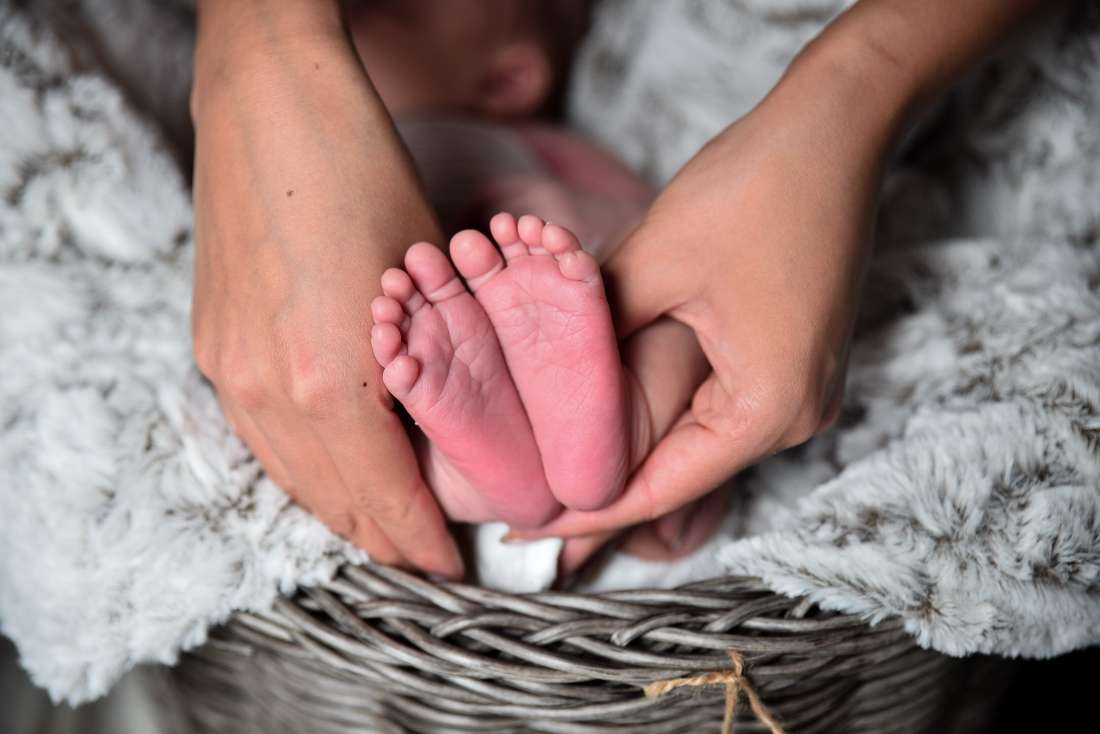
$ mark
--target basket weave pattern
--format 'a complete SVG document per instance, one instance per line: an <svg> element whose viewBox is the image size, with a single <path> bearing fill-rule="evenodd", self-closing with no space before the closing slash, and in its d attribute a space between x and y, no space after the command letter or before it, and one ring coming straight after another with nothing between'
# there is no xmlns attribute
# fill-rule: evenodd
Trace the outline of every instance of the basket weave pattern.
<svg viewBox="0 0 1100 734"><path fill-rule="evenodd" d="M964 662L920 649L896 620L870 627L857 616L824 613L806 601L777 596L752 578L725 577L670 590L627 591L592 595L552 592L516 596L461 584L436 584L389 567L347 567L329 584L280 601L269 614L240 614L173 672L175 687L186 697L192 728L202 732L322 733L432 731L613 733L719 732L726 693L721 686L680 688L658 699L646 699L641 689L650 682L730 669L729 649L737 650L747 662L747 677L787 732L929 732L958 680ZM747 710L739 710L736 732L764 731Z"/></svg>

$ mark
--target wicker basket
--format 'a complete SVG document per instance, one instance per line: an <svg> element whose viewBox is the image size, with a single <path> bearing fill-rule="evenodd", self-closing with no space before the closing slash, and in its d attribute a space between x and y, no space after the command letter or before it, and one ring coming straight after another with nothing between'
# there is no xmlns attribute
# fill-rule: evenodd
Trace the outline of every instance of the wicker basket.
<svg viewBox="0 0 1100 734"><path fill-rule="evenodd" d="M278 602L270 614L239 614L169 674L189 732L276 734L421 731L646 733L717 732L721 730L727 690L722 686L682 686L658 698L646 698L641 689L650 682L731 669L729 650L738 651L747 663L747 679L786 732L931 732L980 730L981 707L994 701L999 681L998 666L987 659L960 660L920 649L896 620L869 626L858 617L824 613L806 601L777 596L752 578L726 577L670 590L631 591L590 595L552 592L514 596L460 584L436 584L389 567L347 567L330 584ZM742 702L737 715L736 732L766 731ZM944 719L968 702L965 727Z"/></svg>

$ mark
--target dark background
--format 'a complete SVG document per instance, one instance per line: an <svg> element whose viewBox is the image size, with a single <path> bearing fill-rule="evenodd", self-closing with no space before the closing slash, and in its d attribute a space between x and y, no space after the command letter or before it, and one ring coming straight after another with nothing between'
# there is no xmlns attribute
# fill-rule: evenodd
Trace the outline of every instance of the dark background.
<svg viewBox="0 0 1100 734"><path fill-rule="evenodd" d="M1096 724L1096 711L1100 696L1097 687L1100 670L1100 647L1094 647L1051 660L1039 661L1021 661L1019 671L1009 688L991 731L997 734L1004 732L1031 731L1039 733L1060 731L1073 732L1099 731L1100 724ZM1094 725L1081 725L1092 720Z"/></svg>

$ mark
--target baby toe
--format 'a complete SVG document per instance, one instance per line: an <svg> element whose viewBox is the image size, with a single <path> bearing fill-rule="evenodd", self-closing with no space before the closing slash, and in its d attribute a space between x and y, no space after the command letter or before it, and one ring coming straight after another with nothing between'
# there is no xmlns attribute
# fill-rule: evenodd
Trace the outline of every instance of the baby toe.
<svg viewBox="0 0 1100 734"><path fill-rule="evenodd" d="M499 213L490 220L490 231L501 250L505 259L509 260L529 254L528 247L520 235L518 223L515 217L508 213Z"/></svg>
<svg viewBox="0 0 1100 734"><path fill-rule="evenodd" d="M375 324L389 323L396 324L401 324L406 317L404 310L399 302L391 296L379 296L372 300L371 305L371 312L373 320Z"/></svg>
<svg viewBox="0 0 1100 734"><path fill-rule="evenodd" d="M447 257L435 246L425 241L414 245L406 252L405 263L406 269L417 289L431 303L436 303L466 292L464 287Z"/></svg>
<svg viewBox="0 0 1100 734"><path fill-rule="evenodd" d="M542 238L542 245L546 250L555 255L560 255L570 252L580 250L581 246L576 236L569 230L559 225L547 223L543 229Z"/></svg>
<svg viewBox="0 0 1100 734"><path fill-rule="evenodd" d="M376 359L381 366L388 367L401 353L405 347L400 330L394 323L378 323L371 329L371 345Z"/></svg>
<svg viewBox="0 0 1100 734"><path fill-rule="evenodd" d="M415 385L420 373L420 364L416 359L406 354L398 356L386 366L383 372L383 382L390 393L400 400L404 400Z"/></svg>
<svg viewBox="0 0 1100 734"><path fill-rule="evenodd" d="M545 222L537 216L527 214L520 217L517 224L517 228L521 241L525 243L532 254L543 254L546 252L543 245L543 235L545 226Z"/></svg>
<svg viewBox="0 0 1100 734"><path fill-rule="evenodd" d="M501 212L492 217L489 223L490 233L499 245L503 246L514 243L520 240L516 218L512 214L505 212Z"/></svg>
<svg viewBox="0 0 1100 734"><path fill-rule="evenodd" d="M579 249L556 256L559 269L563 276L570 280L591 282L600 280L600 271L598 263L593 256Z"/></svg>
<svg viewBox="0 0 1100 734"><path fill-rule="evenodd" d="M464 230L453 237L450 244L450 251L453 261L470 288L476 292L478 288L493 277L503 269L504 263L499 252L485 236L475 230Z"/></svg>
<svg viewBox="0 0 1100 734"><path fill-rule="evenodd" d="M382 275L381 282L383 293L398 302L409 316L414 314L428 302L417 290L410 276L404 271L398 268L389 268Z"/></svg>

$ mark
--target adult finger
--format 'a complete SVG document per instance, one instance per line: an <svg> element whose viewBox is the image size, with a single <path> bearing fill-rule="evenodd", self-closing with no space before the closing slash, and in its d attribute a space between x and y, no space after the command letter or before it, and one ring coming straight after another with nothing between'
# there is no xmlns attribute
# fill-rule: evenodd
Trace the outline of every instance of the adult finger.
<svg viewBox="0 0 1100 734"><path fill-rule="evenodd" d="M614 531L567 539L564 543L559 555L558 568L560 576L567 576L573 574L585 565L589 560L603 549L619 535L619 531Z"/></svg>
<svg viewBox="0 0 1100 734"><path fill-rule="evenodd" d="M621 497L606 508L593 512L567 511L544 527L533 531L512 531L517 540L549 537L570 537L615 529L655 519L676 509L714 489L733 474L757 460L767 450L755 434L742 433L736 435L700 423L688 412L650 454L629 480ZM716 379L712 376L699 391L706 391Z"/></svg>
<svg viewBox="0 0 1100 734"><path fill-rule="evenodd" d="M702 498L655 520L632 529L624 540L622 551L646 560L669 560L680 556L687 531L699 505L706 498Z"/></svg>
<svg viewBox="0 0 1100 734"><path fill-rule="evenodd" d="M710 539L723 521L728 505L728 491L723 487L710 493L693 503L651 522L631 530L619 548L624 552L646 560L659 561L675 560L694 553Z"/></svg>
<svg viewBox="0 0 1100 734"><path fill-rule="evenodd" d="M340 478L359 513L371 517L406 559L421 570L450 578L460 578L464 572L461 557L437 502L422 478L415 455L404 428L396 414L382 406L363 401L368 414L345 414L318 424L317 431L328 450Z"/></svg>
<svg viewBox="0 0 1100 734"><path fill-rule="evenodd" d="M643 224L630 233L604 264L602 269L607 293L619 338L625 338L685 302L684 290L691 283L682 276L683 264L667 256L668 243L654 242L653 227L646 227L643 219Z"/></svg>
<svg viewBox="0 0 1100 734"><path fill-rule="evenodd" d="M259 462L265 473L274 483L286 491L291 490L289 474L282 462L271 447L269 442L252 419L244 410L223 396L219 395L221 406L233 430L249 449Z"/></svg>
<svg viewBox="0 0 1100 734"><path fill-rule="evenodd" d="M710 372L710 367L692 330L678 321L665 317L640 330L621 344L620 351L635 405L644 406L634 412L635 418L646 416L649 420L634 429L635 444L632 448L633 464L629 467L632 472L656 443L681 417L691 402L693 394Z"/></svg>
<svg viewBox="0 0 1100 734"><path fill-rule="evenodd" d="M649 523L624 531L610 531L566 539L559 557L559 571L562 576L572 574L589 562L591 558L613 542L618 542L618 550L646 560L657 561L675 560L693 554L710 539L723 521L728 504L729 495L725 488L720 488L693 503Z"/></svg>
<svg viewBox="0 0 1100 734"><path fill-rule="evenodd" d="M402 565L406 559L372 518L355 505L351 494L345 486L326 448L303 417L290 411L282 412L270 410L258 414L254 420L274 453L285 467L289 478L288 492L301 504L320 519L332 530L367 551L373 561L390 565Z"/></svg>
<svg viewBox="0 0 1100 734"><path fill-rule="evenodd" d="M270 441L249 414L231 401L219 396L223 410L234 429L260 463L268 477L277 485L293 497L294 489L289 473L282 461L272 447ZM380 563L399 564L403 559L401 555L384 534L369 518L362 518L359 522L361 535L366 539L363 546L374 560ZM336 517L341 515L341 510L337 509L324 511L324 516Z"/></svg>

